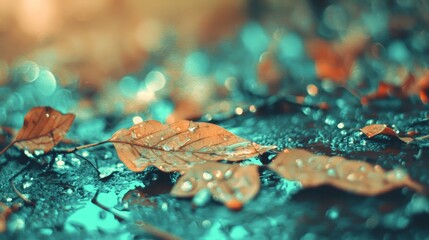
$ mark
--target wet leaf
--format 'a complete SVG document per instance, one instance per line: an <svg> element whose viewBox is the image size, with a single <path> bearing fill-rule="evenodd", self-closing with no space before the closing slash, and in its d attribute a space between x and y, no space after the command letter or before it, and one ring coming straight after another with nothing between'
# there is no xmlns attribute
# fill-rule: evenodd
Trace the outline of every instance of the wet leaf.
<svg viewBox="0 0 429 240"><path fill-rule="evenodd" d="M178 197L197 197L203 191L209 190L214 199L223 203L231 209L236 210L241 209L242 205L252 199L258 192L260 187L260 183L258 169L257 165L251 165L245 166L226 164L214 162L208 162L194 167L187 172L181 177L171 191L171 195Z"/></svg>
<svg viewBox="0 0 429 240"><path fill-rule="evenodd" d="M0 233L2 233L6 231L7 227L7 220L12 213L16 211L20 208L20 205L16 204L12 205L12 207L10 207L0 202Z"/></svg>
<svg viewBox="0 0 429 240"><path fill-rule="evenodd" d="M142 171L151 165L155 166L161 170L166 172L177 171L184 171L193 165L202 163L206 161L213 161L222 160L237 161L258 155L268 150L275 148L274 146L262 146L237 136L218 126L210 123L195 122L184 120L168 125L164 125L157 121L150 120L135 125L128 129L122 129L116 132L109 141L113 143L117 152L119 157L130 170L137 172Z"/></svg>
<svg viewBox="0 0 429 240"><path fill-rule="evenodd" d="M317 76L321 79L328 79L343 85L350 76L354 63L359 54L363 51L368 39L365 33L362 30L352 29L347 34L342 41L332 43L319 39L313 39L307 42L307 50L310 56L315 62Z"/></svg>
<svg viewBox="0 0 429 240"><path fill-rule="evenodd" d="M364 128L360 129L368 138L371 138L381 134L381 135L385 135L396 138L406 143L410 143L410 142L414 141L414 139L410 137L399 137L395 131L391 128L384 124L374 124L366 126Z"/></svg>
<svg viewBox="0 0 429 240"><path fill-rule="evenodd" d="M330 185L340 189L361 195L372 196L384 193L392 190L396 188L408 187L418 192L426 192L426 189L418 183L412 180L404 170L398 168L390 171L386 171L379 166L356 160L348 160L342 157L335 156L333 157L316 155L305 150L299 149L289 149L279 154L269 166L269 168L288 180L300 181L304 188L316 187L323 185Z"/></svg>
<svg viewBox="0 0 429 240"><path fill-rule="evenodd" d="M427 104L429 101L428 93L429 87L429 70L423 70L417 71L412 73L407 69L403 67L397 68L390 68L387 72L385 77L385 81L379 83L378 88L373 92L366 95L361 98L361 102L364 106L375 100L382 99L390 97L394 97L402 99L410 97L415 95L419 97L422 103ZM397 82L392 82L395 80Z"/></svg>
<svg viewBox="0 0 429 240"><path fill-rule="evenodd" d="M21 149L27 150L32 154L38 153L36 155L48 152L64 138L75 118L75 114L63 114L56 110L50 107L35 107L28 112L24 118L24 124L17 134L16 137L0 154L7 150L10 146L14 145Z"/></svg>

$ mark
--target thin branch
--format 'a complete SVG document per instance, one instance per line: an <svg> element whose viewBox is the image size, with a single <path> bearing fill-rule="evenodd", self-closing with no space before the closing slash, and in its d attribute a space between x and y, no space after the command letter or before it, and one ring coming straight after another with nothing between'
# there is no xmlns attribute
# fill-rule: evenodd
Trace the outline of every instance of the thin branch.
<svg viewBox="0 0 429 240"><path fill-rule="evenodd" d="M423 136L417 137L414 139L419 141L420 140L424 140L429 138L429 135L425 135Z"/></svg>
<svg viewBox="0 0 429 240"><path fill-rule="evenodd" d="M29 167L31 162L28 162L22 169L12 176L9 180L9 182L14 191L17 195L19 197L27 204L32 206L36 205L34 204L36 203L30 200L23 194L17 189L13 181L17 176L18 176L25 170Z"/></svg>
<svg viewBox="0 0 429 240"><path fill-rule="evenodd" d="M98 175L100 175L100 171L98 169L98 163L96 167L90 160L83 156L75 152L72 153L74 154L80 158L85 160L86 161L96 170Z"/></svg>
<svg viewBox="0 0 429 240"><path fill-rule="evenodd" d="M97 146L110 142L110 138L109 140L107 140L95 143L83 145L71 148L65 149L60 149L53 151L56 153L73 153L80 150Z"/></svg>
<svg viewBox="0 0 429 240"><path fill-rule="evenodd" d="M1 150L0 155L1 155L6 152L9 148L15 144L15 141L13 141L6 146L6 147Z"/></svg>

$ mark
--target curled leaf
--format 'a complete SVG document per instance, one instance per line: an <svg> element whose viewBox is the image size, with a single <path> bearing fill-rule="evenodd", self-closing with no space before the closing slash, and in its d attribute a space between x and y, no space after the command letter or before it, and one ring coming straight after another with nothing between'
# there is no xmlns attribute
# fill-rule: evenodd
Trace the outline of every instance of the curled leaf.
<svg viewBox="0 0 429 240"><path fill-rule="evenodd" d="M63 114L56 110L50 107L34 107L25 116L23 126L17 134L15 139L4 149L0 153L1 154L7 150L10 146L14 145L21 149L24 149L33 154L37 151L40 153L44 153L48 152L64 138L75 118L75 114Z"/></svg>
<svg viewBox="0 0 429 240"><path fill-rule="evenodd" d="M260 183L258 169L257 165L251 165L245 166L226 164L214 162L208 162L194 167L185 173L178 181L171 191L171 195L179 197L190 197L195 196L195 198L204 191L209 190L214 199L223 203L232 210L237 210L241 209L242 205L252 199L258 192L260 187Z"/></svg>
<svg viewBox="0 0 429 240"><path fill-rule="evenodd" d="M307 151L300 149L290 149L285 151L277 156L268 167L286 179L300 181L304 188L315 187L322 185L328 185L357 194L371 196L381 194L400 187L408 187L418 192L426 192L425 188L417 182L413 181L405 171L401 169L395 169L390 171L386 171L379 166L356 160L348 160L342 157L336 156L332 157L315 155Z"/></svg>
<svg viewBox="0 0 429 240"><path fill-rule="evenodd" d="M369 138L371 138L381 134L396 138L406 143L410 143L410 142L414 141L414 139L409 137L399 137L395 131L391 128L384 124L374 124L366 126L364 128L360 129L362 133L363 133Z"/></svg>
<svg viewBox="0 0 429 240"><path fill-rule="evenodd" d="M151 165L155 166L161 170L166 172L186 170L193 165L209 161L225 160L236 161L252 157L260 154L276 147L270 146L261 146L245 139L239 137L216 125L208 123L200 123L184 120L168 125L164 125L157 121L149 120L135 125L128 129L122 129L116 132L109 141L113 143L120 159L132 171L139 172Z"/></svg>

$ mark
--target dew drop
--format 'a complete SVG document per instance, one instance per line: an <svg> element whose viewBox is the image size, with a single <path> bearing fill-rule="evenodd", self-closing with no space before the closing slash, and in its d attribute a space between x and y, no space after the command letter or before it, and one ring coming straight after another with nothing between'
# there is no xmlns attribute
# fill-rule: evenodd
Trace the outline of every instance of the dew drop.
<svg viewBox="0 0 429 240"><path fill-rule="evenodd" d="M222 177L222 172L220 170L216 170L215 172L215 176L218 178Z"/></svg>
<svg viewBox="0 0 429 240"><path fill-rule="evenodd" d="M395 169L394 171L394 175L396 180L400 180L404 179L406 175L405 171L404 171L401 169Z"/></svg>
<svg viewBox="0 0 429 240"><path fill-rule="evenodd" d="M352 182L357 180L357 177L355 173L352 173L346 176L347 180Z"/></svg>
<svg viewBox="0 0 429 240"><path fill-rule="evenodd" d="M131 135L132 139L137 139L136 133L133 131L132 130Z"/></svg>
<svg viewBox="0 0 429 240"><path fill-rule="evenodd" d="M211 181L213 179L213 175L212 174L208 172L204 172L202 175L203 179L206 181Z"/></svg>
<svg viewBox="0 0 429 240"><path fill-rule="evenodd" d="M200 207L205 205L210 200L211 196L210 190L206 188L201 190L197 193L195 195L192 200L192 202L195 206Z"/></svg>
<svg viewBox="0 0 429 240"><path fill-rule="evenodd" d="M233 171L230 169L228 170L224 173L224 179L226 180L230 178L233 174Z"/></svg>
<svg viewBox="0 0 429 240"><path fill-rule="evenodd" d="M162 150L169 151L172 149L167 145L164 145L162 148L164 149Z"/></svg>
<svg viewBox="0 0 429 240"><path fill-rule="evenodd" d="M189 181L186 181L182 184L180 188L181 188L182 191L189 192L193 189L193 185L191 181L187 180Z"/></svg>
<svg viewBox="0 0 429 240"><path fill-rule="evenodd" d="M325 214L328 218L334 220L338 218L339 216L339 209L335 207L331 207L333 208L328 209Z"/></svg>
<svg viewBox="0 0 429 240"><path fill-rule="evenodd" d="M31 187L32 183L32 182L27 181L23 183L23 189L27 189L27 188Z"/></svg>
<svg viewBox="0 0 429 240"><path fill-rule="evenodd" d="M44 115L48 118L51 116L49 115L51 114L47 113Z"/></svg>
<svg viewBox="0 0 429 240"><path fill-rule="evenodd" d="M39 150L41 149L37 150L34 150L34 154L35 156L39 156L44 154L44 150Z"/></svg>
<svg viewBox="0 0 429 240"><path fill-rule="evenodd" d="M197 125L193 124L194 125L189 125L191 126L187 129L191 132L193 132L199 127Z"/></svg>
<svg viewBox="0 0 429 240"><path fill-rule="evenodd" d="M299 168L300 168L304 167L304 163L302 159L296 159L295 162L296 162L296 166Z"/></svg>
<svg viewBox="0 0 429 240"><path fill-rule="evenodd" d="M327 175L331 177L336 177L337 175L337 173L335 169L333 168L329 168L327 171Z"/></svg>
<svg viewBox="0 0 429 240"><path fill-rule="evenodd" d="M28 157L30 158L34 158L34 156L31 152L26 149L25 151L24 149L24 154Z"/></svg>

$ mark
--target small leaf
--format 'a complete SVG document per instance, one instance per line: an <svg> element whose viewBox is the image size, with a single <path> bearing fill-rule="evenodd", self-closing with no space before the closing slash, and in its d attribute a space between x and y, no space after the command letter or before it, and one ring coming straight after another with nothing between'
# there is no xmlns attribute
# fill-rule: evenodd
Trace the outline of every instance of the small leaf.
<svg viewBox="0 0 429 240"><path fill-rule="evenodd" d="M266 151L276 147L270 146L262 146L237 136L216 125L208 123L198 123L184 120L168 125L164 125L157 121L149 120L135 125L128 129L122 129L116 132L109 141L113 143L117 152L119 157L130 170L137 172L142 171L152 164L161 170L166 172L186 170L193 165L209 161L225 160L234 161L241 160L261 154Z"/></svg>
<svg viewBox="0 0 429 240"><path fill-rule="evenodd" d="M363 161L350 160L336 156L332 157L315 155L307 151L300 149L290 149L285 151L277 156L269 166L269 168L288 180L300 181L304 188L315 187L322 185L328 185L357 194L371 196L381 194L400 187L408 187L418 192L426 192L425 188L417 182L413 181L405 171L401 169L397 169L385 172L379 165L372 165Z"/></svg>
<svg viewBox="0 0 429 240"><path fill-rule="evenodd" d="M393 129L384 124L373 124L371 125L365 126L364 128L360 129L368 138L371 138L381 134L396 138L406 143L410 143L410 142L414 141L414 139L409 137L399 137Z"/></svg>
<svg viewBox="0 0 429 240"><path fill-rule="evenodd" d="M7 220L12 213L16 211L21 207L19 204L15 204L10 207L1 202L0 203L0 233L2 233L6 231L7 227Z"/></svg>
<svg viewBox="0 0 429 240"><path fill-rule="evenodd" d="M34 154L36 150L42 153L48 152L64 138L75 118L75 114L63 114L56 110L50 107L35 107L28 112L24 118L23 126L17 134L15 140L10 143L0 154L7 150L10 146L14 145L21 149L24 149L28 151L32 154Z"/></svg>
<svg viewBox="0 0 429 240"><path fill-rule="evenodd" d="M212 195L214 199L223 203L232 210L237 210L241 209L242 205L252 199L258 192L260 187L260 183L258 169L257 165L249 165L245 166L226 164L214 162L208 162L194 167L185 173L178 181L171 191L171 195L178 197L191 197L196 195L200 192L208 189Z"/></svg>

